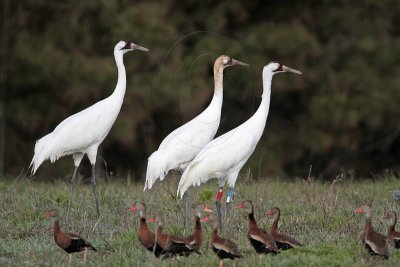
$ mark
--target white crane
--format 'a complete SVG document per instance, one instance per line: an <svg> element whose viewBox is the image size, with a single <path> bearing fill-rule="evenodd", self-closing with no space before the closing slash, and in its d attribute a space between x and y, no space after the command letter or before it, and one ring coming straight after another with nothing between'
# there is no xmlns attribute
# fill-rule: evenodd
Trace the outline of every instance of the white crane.
<svg viewBox="0 0 400 267"><path fill-rule="evenodd" d="M223 99L223 72L225 68L235 65L241 65L248 66L248 64L233 59L225 55L222 55L216 59L214 66L214 94L211 103L203 112L193 119L170 133L161 143L157 151L153 152L148 159L148 162L144 190L151 189L156 180L159 179L162 181L170 170L177 169L184 170L190 162L206 144L210 142L214 137L220 124L221 110ZM186 194L184 200L185 220L184 218L185 226L187 225L188 207L188 195Z"/></svg>
<svg viewBox="0 0 400 267"><path fill-rule="evenodd" d="M282 72L291 72L301 74L301 72L275 62L271 62L263 68L262 79L263 77L263 92L261 104L255 114L245 122L239 126L213 140L204 147L187 167L182 176L179 184L177 193L181 198L190 186L198 186L202 183L204 183L213 178L218 179L220 189L217 196L217 209L221 228L221 220L220 201L222 194L222 189L226 183L229 188L227 203L227 213L229 213L230 207L234 193L233 191L239 172L248 159L252 154L263 133L265 126L270 104L271 82L274 74Z"/></svg>
<svg viewBox="0 0 400 267"><path fill-rule="evenodd" d="M96 205L96 211L98 215L100 214L98 198L95 179L95 165L98 147L108 134L118 115L122 104L126 88L126 74L123 60L123 56L126 52L134 50L149 51L148 49L127 41L119 41L114 48L114 55L118 71L118 79L116 87L113 93L108 97L98 102L82 111L71 116L62 121L53 131L37 141L35 146L33 159L30 165L33 176L39 167L45 160L49 159L52 163L63 156L72 154L74 162L74 169L70 183L67 218L69 216L73 195L75 188L75 175L82 159L86 153L92 166L92 172L91 183Z"/></svg>

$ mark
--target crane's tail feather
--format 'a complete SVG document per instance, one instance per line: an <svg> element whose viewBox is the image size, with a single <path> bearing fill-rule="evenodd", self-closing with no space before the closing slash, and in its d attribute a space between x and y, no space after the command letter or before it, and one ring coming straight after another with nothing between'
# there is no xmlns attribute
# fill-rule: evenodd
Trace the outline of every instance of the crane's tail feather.
<svg viewBox="0 0 400 267"><path fill-rule="evenodd" d="M189 165L185 170L183 173L178 186L177 195L178 196L181 198L183 198L184 193L188 190L188 188L195 185L192 180L191 178L193 173L192 173L193 171L192 164L189 164Z"/></svg>
<svg viewBox="0 0 400 267"><path fill-rule="evenodd" d="M41 165L45 160L50 159L52 163L64 154L57 153L54 153L51 148L52 148L53 137L52 133L50 133L38 140L36 142L34 150L34 155L29 167L31 170L32 175L35 174L40 165Z"/></svg>
<svg viewBox="0 0 400 267"><path fill-rule="evenodd" d="M158 179L163 180L167 174L169 170L168 168L168 164L167 160L165 160L162 154L157 151L150 156L148 160L148 164L146 174L146 179L145 183L144 190L149 189L151 189L154 184L157 180Z"/></svg>
<svg viewBox="0 0 400 267"><path fill-rule="evenodd" d="M50 134L47 135L36 141L35 147L34 150L34 155L29 167L31 168L31 171L32 175L35 174L35 173L41 164L47 159L45 151L46 150L46 146L50 138Z"/></svg>
<svg viewBox="0 0 400 267"><path fill-rule="evenodd" d="M198 162L192 161L187 167L182 175L178 186L177 195L182 199L184 194L190 187L194 187L199 186L203 183L205 183L209 180L216 177L209 173L206 173L199 168Z"/></svg>

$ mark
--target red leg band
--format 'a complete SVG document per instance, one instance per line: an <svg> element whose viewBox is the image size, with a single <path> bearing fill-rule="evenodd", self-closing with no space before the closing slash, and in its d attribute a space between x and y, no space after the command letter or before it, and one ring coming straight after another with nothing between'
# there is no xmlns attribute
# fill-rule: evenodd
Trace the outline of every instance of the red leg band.
<svg viewBox="0 0 400 267"><path fill-rule="evenodd" d="M216 200L219 201L220 201L223 195L223 191L221 190L217 193Z"/></svg>

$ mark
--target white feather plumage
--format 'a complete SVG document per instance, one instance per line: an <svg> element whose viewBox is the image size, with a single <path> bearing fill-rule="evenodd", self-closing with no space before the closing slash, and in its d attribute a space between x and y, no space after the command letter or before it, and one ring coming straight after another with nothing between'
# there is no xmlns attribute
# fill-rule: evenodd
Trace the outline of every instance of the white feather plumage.
<svg viewBox="0 0 400 267"><path fill-rule="evenodd" d="M205 111L195 118L170 133L163 141L160 145L159 149L156 151L149 157L146 175L145 189L151 189L157 179L163 180L169 171L173 169L184 169L187 165L208 142L213 139L219 127L222 102L222 94L217 96L214 95L212 102Z"/></svg>
<svg viewBox="0 0 400 267"><path fill-rule="evenodd" d="M98 147L105 138L110 130L118 115L122 104L126 88L126 77L125 68L123 62L123 54L134 49L149 51L146 49L132 43L121 41L114 47L114 55L118 71L118 81L115 89L112 95L77 113L67 118L63 121L50 133L38 140L35 146L33 158L30 165L32 168L32 174L34 174L42 163L48 159L53 162L63 156L72 154L74 157L74 163L77 168L84 154L87 154L92 165L95 164Z"/></svg>
<svg viewBox="0 0 400 267"><path fill-rule="evenodd" d="M213 99L208 107L199 115L187 123L178 128L172 132L163 140L158 149L149 157L148 162L144 190L151 189L153 185L158 179L163 180L169 171L175 169L179 169L183 170L205 145L213 139L218 129L220 122L222 102L223 102L223 71L226 67L238 64L245 65L244 63L235 60L223 55L216 59L214 66L214 74L215 86Z"/></svg>
<svg viewBox="0 0 400 267"><path fill-rule="evenodd" d="M254 151L263 133L265 126L270 104L271 82L274 74L281 71L276 71L279 66L286 68L283 71L296 71L285 66L272 62L264 67L263 72L263 92L261 104L255 114L243 124L213 140L204 147L195 158L187 167L182 176L178 188L177 193L181 198L190 186L198 186L213 178L218 179L220 188L226 184L230 187L234 187L240 170L247 161Z"/></svg>
<svg viewBox="0 0 400 267"><path fill-rule="evenodd" d="M53 131L37 141L35 147L33 159L31 163L32 167L32 173L34 174L42 163L49 158L52 163L61 157L67 155L78 153L86 154L97 148L107 135L115 121L121 107L122 101L115 101L111 96L84 110L69 117L60 123ZM117 105L111 110L107 108L111 104Z"/></svg>

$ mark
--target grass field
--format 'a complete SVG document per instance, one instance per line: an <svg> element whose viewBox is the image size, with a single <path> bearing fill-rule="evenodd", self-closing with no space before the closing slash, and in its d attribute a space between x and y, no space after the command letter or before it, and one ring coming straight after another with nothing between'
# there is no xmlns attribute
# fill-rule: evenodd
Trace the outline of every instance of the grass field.
<svg viewBox="0 0 400 267"><path fill-rule="evenodd" d="M371 258L359 242L360 233L364 224L364 216L354 214L354 208L364 204L373 205L373 222L378 232L385 233L388 222L381 219L385 210L393 209L399 211L399 203L393 199L393 190L400 188L397 177L389 176L361 182L344 179L333 184L298 179L293 181L266 178L257 180L241 177L236 187L237 197L236 202L246 199L252 199L256 209L255 214L260 226L269 227L271 221L263 215L268 208L275 206L280 207L282 212L280 227L285 232L290 233L306 245L302 248L283 252L276 256L264 256L260 258L253 250L246 238L247 226L247 216L244 211L234 209L230 225L224 231L222 235L236 241L245 257L237 262L238 266L398 266L400 259L400 251L391 250L389 260L385 261L379 258ZM147 203L148 217L157 213L163 214L165 222L165 232L181 234L192 232L193 220L191 215L190 226L186 233L183 228L181 200L175 198L178 177L171 177L148 193L142 191L142 183L136 184L123 179L110 182L98 181L102 216L96 217L90 185L80 182L76 190L70 223L62 221L62 229L80 234L92 243L99 251L90 253L87 265L102 266L218 266L218 259L209 246L210 234L210 225L205 226L205 243L201 251L202 256L192 255L190 257L158 262L140 245L137 237L138 227L138 219L126 209L137 200ZM44 211L49 208L59 208L62 214L66 209L68 181L42 182L38 176L34 181L24 178L0 182L0 266L59 266L68 265L68 255L55 245L52 234L53 220L44 220ZM190 191L191 203L205 202L214 208L215 182ZM83 265L82 254L74 254L73 266ZM228 259L226 266L233 265Z"/></svg>

